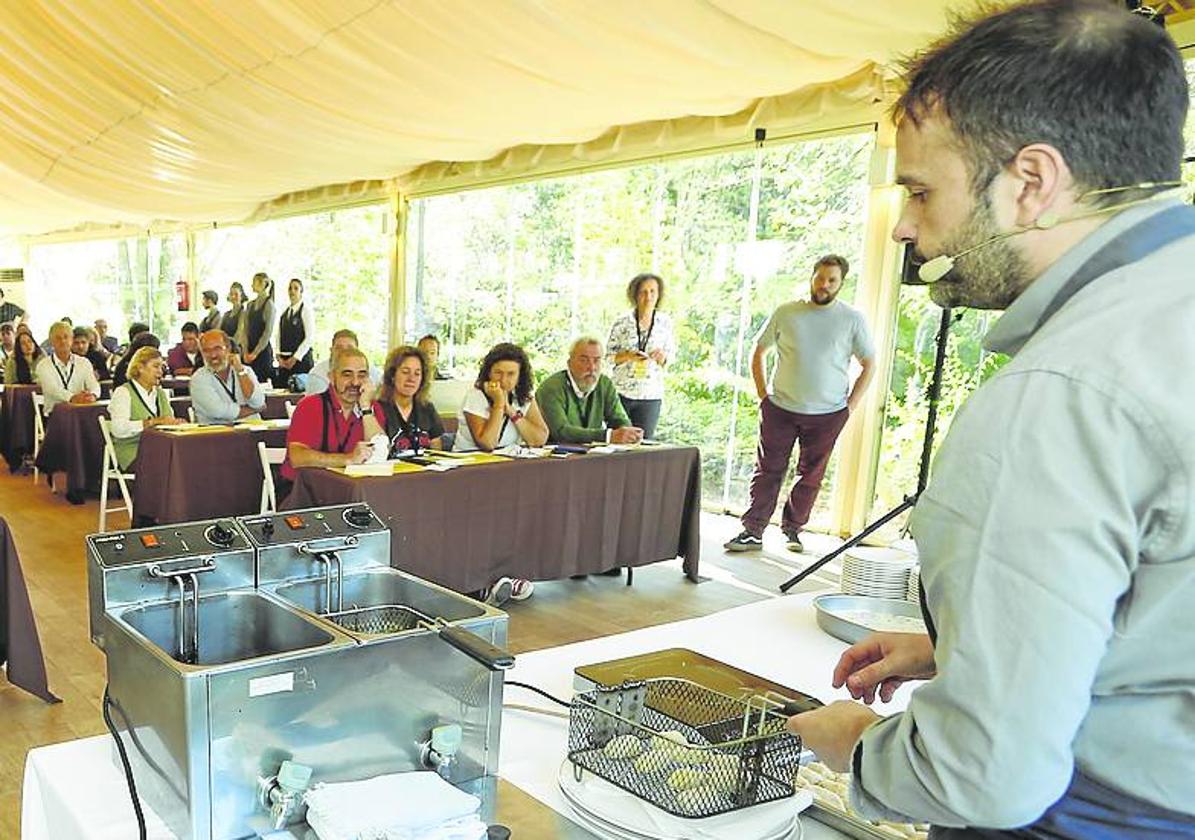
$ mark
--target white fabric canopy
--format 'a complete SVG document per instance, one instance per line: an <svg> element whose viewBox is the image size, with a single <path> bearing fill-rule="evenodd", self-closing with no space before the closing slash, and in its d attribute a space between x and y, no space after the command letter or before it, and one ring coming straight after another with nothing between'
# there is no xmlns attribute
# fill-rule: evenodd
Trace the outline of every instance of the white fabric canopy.
<svg viewBox="0 0 1195 840"><path fill-rule="evenodd" d="M285 195L335 184L394 179L428 163L424 180L439 162L486 161L517 147L588 143L623 126L737 114L766 101L808 105L797 93L815 86L846 85L846 106L875 101L874 88L859 80L942 31L949 0L873 0L832 5L820 0L219 0L45 0L0 5L0 234L35 233L92 225L243 221Z"/></svg>

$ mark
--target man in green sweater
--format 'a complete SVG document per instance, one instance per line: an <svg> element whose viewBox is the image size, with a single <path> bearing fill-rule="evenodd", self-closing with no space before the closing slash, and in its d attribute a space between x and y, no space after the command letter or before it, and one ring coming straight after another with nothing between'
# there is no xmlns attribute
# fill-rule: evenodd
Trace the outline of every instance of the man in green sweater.
<svg viewBox="0 0 1195 840"><path fill-rule="evenodd" d="M611 379L601 373L603 346L597 338L583 337L573 343L570 353L567 368L548 377L537 390L536 399L549 429L551 441L561 443L639 443L643 437L642 430L631 425Z"/></svg>

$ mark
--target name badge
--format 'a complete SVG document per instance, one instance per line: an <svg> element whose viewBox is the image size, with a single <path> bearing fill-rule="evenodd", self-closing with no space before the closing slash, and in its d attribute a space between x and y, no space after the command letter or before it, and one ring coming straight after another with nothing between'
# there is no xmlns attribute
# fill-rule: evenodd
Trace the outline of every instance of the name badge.
<svg viewBox="0 0 1195 840"><path fill-rule="evenodd" d="M648 361L645 359L637 359L634 364L634 377L638 379L644 379L648 377Z"/></svg>

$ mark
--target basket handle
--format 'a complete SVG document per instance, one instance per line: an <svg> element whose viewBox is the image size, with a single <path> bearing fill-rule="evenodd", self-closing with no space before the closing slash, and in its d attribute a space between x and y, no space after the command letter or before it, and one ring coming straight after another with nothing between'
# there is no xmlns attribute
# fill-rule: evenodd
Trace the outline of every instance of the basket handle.
<svg viewBox="0 0 1195 840"><path fill-rule="evenodd" d="M438 629L439 638L482 664L491 671L505 670L514 667L515 659L513 654L486 641L478 635L459 627L440 625Z"/></svg>

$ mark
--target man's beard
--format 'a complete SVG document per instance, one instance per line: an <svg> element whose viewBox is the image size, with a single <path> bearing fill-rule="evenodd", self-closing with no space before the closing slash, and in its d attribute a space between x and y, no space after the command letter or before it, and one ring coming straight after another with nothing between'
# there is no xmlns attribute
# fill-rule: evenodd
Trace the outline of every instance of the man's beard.
<svg viewBox="0 0 1195 840"><path fill-rule="evenodd" d="M1007 240L998 240L985 245L958 259L954 267L944 278L930 286L930 296L935 303L944 307L964 306L978 309L1001 310L1007 308L1031 280L1030 270L1024 259ZM943 245L944 254L956 254L1003 233L997 226L987 193L980 196L971 215Z"/></svg>
<svg viewBox="0 0 1195 840"><path fill-rule="evenodd" d="M832 293L826 292L821 292L813 291L811 294L811 300L816 304L822 306L828 305L836 299L838 292L836 291Z"/></svg>

